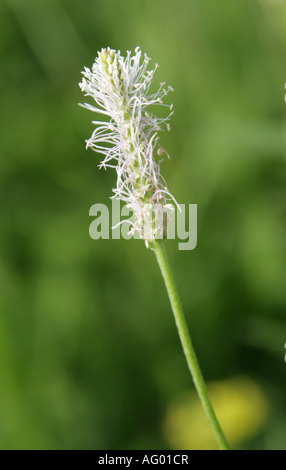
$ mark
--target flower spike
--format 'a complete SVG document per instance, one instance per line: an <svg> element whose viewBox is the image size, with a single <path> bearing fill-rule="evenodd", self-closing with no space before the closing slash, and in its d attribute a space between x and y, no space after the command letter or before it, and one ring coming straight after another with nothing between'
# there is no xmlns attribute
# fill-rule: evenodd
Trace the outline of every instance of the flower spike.
<svg viewBox="0 0 286 470"><path fill-rule="evenodd" d="M85 96L91 96L95 102L95 106L85 102L82 106L103 116L102 120L93 121L96 127L91 136L86 142L86 146L105 156L99 166L105 168L110 167L115 169L117 174L117 181L113 197L122 200L133 212L133 220L131 224L131 233L137 232L141 238L145 239L146 245L151 241L164 235L164 226L152 217L152 208L159 206L168 214L173 210L173 206L169 201L174 199L167 189L166 184L160 173L160 161L155 160L155 156L161 156L165 151L159 143L158 133L164 126L170 131L169 120L172 114L173 105L164 104L163 99L173 88L162 82L156 93L150 93L150 87L158 64L152 70L148 70L150 58L137 47L133 56L129 50L125 58L117 51L109 48L103 49L98 53L91 70L85 66L82 80L79 85ZM168 108L169 112L165 118L160 118L153 114L148 107L153 105L164 106Z"/></svg>

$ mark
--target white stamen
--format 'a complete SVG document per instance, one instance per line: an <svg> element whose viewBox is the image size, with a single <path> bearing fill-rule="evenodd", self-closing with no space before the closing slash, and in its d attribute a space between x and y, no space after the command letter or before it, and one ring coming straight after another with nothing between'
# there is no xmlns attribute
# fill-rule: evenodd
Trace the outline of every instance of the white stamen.
<svg viewBox="0 0 286 470"><path fill-rule="evenodd" d="M156 226L149 208L159 203L165 210L171 211L172 205L168 204L168 200L176 200L165 187L165 182L160 173L159 163L155 161L155 155L162 155L165 151L159 144L159 137L157 133L164 125L170 130L169 120L172 113L173 105L167 105L163 103L164 96L170 91L174 91L172 87L164 90L165 82L161 82L160 87L156 93L148 94L158 64L151 70L147 70L150 59L145 53L143 57L140 47L136 47L134 57L129 50L125 58L117 51L107 48L98 53L91 70L85 66L82 80L79 85L86 96L90 96L94 99L96 106L86 103L80 105L90 110L109 117L109 122L97 120L92 122L97 126L92 135L86 142L86 146L99 153L105 155L99 166L105 168L110 167L116 169L117 181L113 198L123 200L133 212L133 219L131 226L130 233L137 232L145 241L146 245L158 235L164 228ZM164 118L158 118L146 109L153 104L170 107L170 114Z"/></svg>

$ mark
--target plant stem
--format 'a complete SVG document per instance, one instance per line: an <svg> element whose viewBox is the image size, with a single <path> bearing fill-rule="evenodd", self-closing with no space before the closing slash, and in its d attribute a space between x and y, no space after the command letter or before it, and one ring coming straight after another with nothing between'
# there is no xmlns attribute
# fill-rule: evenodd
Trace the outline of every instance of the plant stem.
<svg viewBox="0 0 286 470"><path fill-rule="evenodd" d="M173 312L176 324L183 349L195 386L203 407L208 419L215 437L221 450L231 450L219 423L211 403L205 383L196 356L192 343L176 285L168 259L163 240L156 240L153 245L152 248L155 253L166 287Z"/></svg>

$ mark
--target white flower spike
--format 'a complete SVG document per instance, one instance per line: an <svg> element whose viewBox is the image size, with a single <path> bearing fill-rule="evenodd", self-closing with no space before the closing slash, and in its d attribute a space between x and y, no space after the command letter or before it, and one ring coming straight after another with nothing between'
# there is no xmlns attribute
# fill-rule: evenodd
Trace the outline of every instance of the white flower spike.
<svg viewBox="0 0 286 470"><path fill-rule="evenodd" d="M129 50L126 57L121 56L120 51L116 51L109 48L100 50L91 69L85 67L82 80L79 86L86 96L91 96L97 105L83 104L82 106L90 110L108 117L102 120L93 121L96 127L86 146L105 156L99 167L105 168L110 167L115 169L117 173L117 182L113 197L122 200L133 212L133 220L131 224L131 233L137 232L141 238L145 239L146 247L150 241L164 236L165 224L159 223L152 215L154 207L160 207L167 213L174 209L168 201L175 200L168 190L165 182L160 173L160 161L156 161L155 156L161 156L165 151L159 143L158 133L164 124L170 131L169 119L172 114L173 105L163 104L163 98L173 89L162 82L156 93L148 93L158 64L151 70L147 70L150 58L137 47L133 56ZM164 118L157 118L149 109L150 105L168 106L169 114Z"/></svg>

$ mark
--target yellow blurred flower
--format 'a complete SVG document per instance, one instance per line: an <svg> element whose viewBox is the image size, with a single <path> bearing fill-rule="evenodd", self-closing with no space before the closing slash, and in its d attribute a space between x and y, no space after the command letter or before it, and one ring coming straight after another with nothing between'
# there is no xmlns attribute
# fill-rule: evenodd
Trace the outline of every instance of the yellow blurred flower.
<svg viewBox="0 0 286 470"><path fill-rule="evenodd" d="M217 415L227 438L232 446L234 447L244 440L254 437L262 428L267 418L268 410L268 405L265 397L259 385L250 378L242 377L237 377L229 379L210 383L208 386L209 393ZM207 420L195 392L182 394L169 404L163 424L163 433L172 448L190 450L198 449L207 450L218 448L213 436Z"/></svg>

